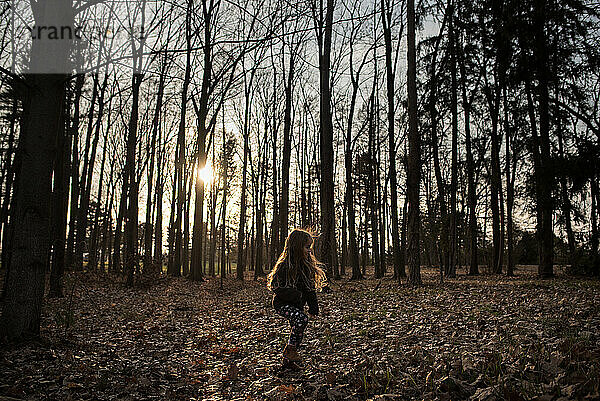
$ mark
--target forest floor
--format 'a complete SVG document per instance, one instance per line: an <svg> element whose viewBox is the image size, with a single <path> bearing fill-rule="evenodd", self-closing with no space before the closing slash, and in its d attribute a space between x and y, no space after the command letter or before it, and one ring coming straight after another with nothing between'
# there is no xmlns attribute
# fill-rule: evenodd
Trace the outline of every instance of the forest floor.
<svg viewBox="0 0 600 401"><path fill-rule="evenodd" d="M19 344L0 344L0 399L55 400L229 400L296 399L317 400L468 399L486 401L505 399L515 400L600 399L600 281L569 278L560 274L553 280L537 280L532 268L519 268L516 278L488 275L469 277L463 275L439 285L436 271L423 270L424 286L414 289L391 280L335 281L332 294L319 294L322 315L309 323L301 353L306 360L303 372L277 374L281 351L287 339L287 323L272 310L265 280L241 282L227 279L220 290L218 278L199 284L183 278L159 278L128 289L108 275L70 272L65 279L65 298L46 300L43 306L41 340Z"/></svg>

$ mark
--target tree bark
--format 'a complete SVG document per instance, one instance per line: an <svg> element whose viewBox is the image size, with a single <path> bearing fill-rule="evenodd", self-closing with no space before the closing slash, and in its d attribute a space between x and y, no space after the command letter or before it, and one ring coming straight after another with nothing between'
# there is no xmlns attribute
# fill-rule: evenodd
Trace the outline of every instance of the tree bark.
<svg viewBox="0 0 600 401"><path fill-rule="evenodd" d="M62 110L59 128L61 131L57 139L57 154L54 164L53 192L52 219L53 235L51 268L49 297L63 297L63 287L62 282L64 270L65 244L68 202L69 183L69 179L71 164L71 152L72 136L70 130L70 118L71 92L67 89L68 92L65 106Z"/></svg>
<svg viewBox="0 0 600 401"><path fill-rule="evenodd" d="M289 69L287 77L284 76L285 105L284 114L282 162L281 169L281 184L279 208L279 244L278 248L282 250L288 234L289 196L289 186L290 180L289 176L291 151L291 135L292 121L291 117L295 63L295 49L290 45Z"/></svg>
<svg viewBox="0 0 600 401"><path fill-rule="evenodd" d="M545 33L546 0L534 0L534 35L536 45L533 50L533 54L538 83L537 87L538 109L540 124L539 137L534 137L535 152L539 152L539 162L536 169L536 181L538 236L540 243L539 253L540 257L538 269L538 275L542 278L548 278L554 276L553 267L553 232L552 225L553 203L551 195L553 176L550 157L550 124L548 104L549 100L548 78L549 80L547 41Z"/></svg>
<svg viewBox="0 0 600 401"><path fill-rule="evenodd" d="M415 38L416 32L414 0L407 0L407 73L409 128L408 136L409 150L407 180L407 193L409 205L407 234L408 240L408 252L409 284L418 286L422 284L420 269L420 189L421 159L420 138L418 130L416 74L416 53Z"/></svg>
<svg viewBox="0 0 600 401"><path fill-rule="evenodd" d="M456 276L457 254L458 250L457 241L457 204L458 156L458 113L456 65L456 52L454 22L454 6L451 4L449 12L449 26L448 31L449 35L451 86L451 94L450 103L452 119L451 126L452 126L451 153L451 173L450 196L450 214L449 251L448 264L446 272L446 276L452 278Z"/></svg>
<svg viewBox="0 0 600 401"><path fill-rule="evenodd" d="M395 70L392 60L392 39L391 32L392 10L388 2L388 7L385 6L385 1L381 0L381 14L383 25L385 46L386 66L388 121L389 172L390 182L391 206L392 242L392 247L394 267L394 272L398 274L402 277L406 276L404 269L398 269L401 263L401 250L399 230L397 187L396 156L395 131L395 90L394 86L395 76L394 72Z"/></svg>
<svg viewBox="0 0 600 401"><path fill-rule="evenodd" d="M326 0L325 18L323 19L322 3L319 11L320 15L318 23L319 70L320 106L320 154L321 170L320 195L321 217L321 260L326 266L327 274L331 277L337 269L334 265L337 259L334 254L336 250L335 229L334 184L333 173L334 151L333 146L333 127L332 123L330 77L333 22L334 0Z"/></svg>

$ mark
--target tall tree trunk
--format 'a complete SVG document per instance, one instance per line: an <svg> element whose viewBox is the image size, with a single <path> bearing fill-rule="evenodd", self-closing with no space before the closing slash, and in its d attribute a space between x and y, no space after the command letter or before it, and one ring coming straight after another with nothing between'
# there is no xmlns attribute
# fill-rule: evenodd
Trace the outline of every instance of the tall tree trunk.
<svg viewBox="0 0 600 401"><path fill-rule="evenodd" d="M53 189L53 202L51 215L52 221L53 252L52 254L49 297L63 297L63 288L62 281L64 270L65 244L67 216L70 168L71 168L71 150L72 136L70 130L70 117L71 91L67 88L66 103L62 110L59 128L61 131L57 139L57 153L54 164Z"/></svg>
<svg viewBox="0 0 600 401"><path fill-rule="evenodd" d="M56 144L61 132L60 121L64 98L65 75L60 74L48 75L26 75L29 90L23 106L24 110L23 125L20 139L23 143L23 153L21 157L21 170L17 177L14 210L12 217L14 224L10 240L10 256L6 278L2 316L0 320L1 335L11 339L18 339L28 336L39 336L41 309L45 284L45 272L51 244L50 237L51 178ZM37 56L32 48L32 58ZM58 58L68 56L59 54Z"/></svg>
<svg viewBox="0 0 600 401"><path fill-rule="evenodd" d="M132 109L128 126L127 147L127 153L125 173L128 177L128 197L126 213L127 217L125 228L124 272L126 276L126 284L129 288L133 286L134 271L136 271L138 266L138 256L137 252L138 238L138 201L139 185L136 172L136 156L137 134L139 107L139 92L143 77L142 73L136 72L132 78L132 87L133 91L132 102ZM142 62L140 58L137 62Z"/></svg>
<svg viewBox="0 0 600 401"><path fill-rule="evenodd" d="M462 82L461 88L462 102L464 113L464 122L465 138L468 196L468 210L469 252L470 258L468 271L468 275L479 275L478 263L477 234L477 217L476 213L477 199L475 177L475 168L473 156L471 134L470 125L471 101L467 96L466 87L467 89L467 78L463 50L457 51Z"/></svg>
<svg viewBox="0 0 600 401"><path fill-rule="evenodd" d="M86 192L87 188L88 171L93 171L93 161L90 163L90 156L95 160L95 152L98 141L97 132L94 128L94 118L96 102L98 97L98 88L99 84L98 73L93 75L93 82L92 95L88 112L88 120L85 144L83 155L83 163L81 175L79 182L79 194L77 210L76 225L74 241L73 269L79 271L83 270L83 254L85 249L85 245L87 232L87 222L89 203L89 197ZM90 147L94 148L90 154Z"/></svg>
<svg viewBox="0 0 600 401"><path fill-rule="evenodd" d="M152 135L150 143L147 149L150 158L149 163L147 179L147 193L146 216L146 221L144 233L144 252L143 271L147 274L152 272L156 272L152 255L152 240L154 228L153 223L153 204L152 199L154 194L153 191L154 172L157 144L157 137L160 131L161 115L163 104L163 100L167 62L167 56L165 52L160 71L156 104L152 124ZM161 174L159 170L157 175Z"/></svg>
<svg viewBox="0 0 600 401"><path fill-rule="evenodd" d="M407 182L407 193L409 205L407 234L408 240L408 261L409 275L408 282L412 285L421 285L420 260L420 188L421 161L420 138L418 130L416 74L416 57L415 36L416 32L414 0L407 0L407 68L408 101L409 129L408 136L409 148Z"/></svg>
<svg viewBox="0 0 600 401"><path fill-rule="evenodd" d="M279 208L279 216L280 220L279 227L279 249L282 249L288 234L288 228L289 224L288 220L289 210L289 191L290 177L291 139L292 120L291 118L294 74L295 68L295 50L290 47L289 69L287 79L287 83L284 75L285 106L284 113L283 142L281 174L281 184Z"/></svg>
<svg viewBox="0 0 600 401"><path fill-rule="evenodd" d="M182 221L186 198L185 184L186 160L186 139L185 135L187 107L188 89L191 78L191 26L192 0L188 0L187 5L185 29L186 41L186 61L184 78L181 97L179 126L178 131L177 143L175 177L176 175L177 200L175 220L175 225L173 230L175 238L173 253L173 264L167 274L174 276L180 276L182 269L183 243L183 232Z"/></svg>
<svg viewBox="0 0 600 401"><path fill-rule="evenodd" d="M73 135L73 143L71 173L70 216L69 227L67 241L65 259L65 267L69 269L73 267L75 247L75 235L78 212L78 206L80 190L79 173L79 132L80 110L80 101L85 78L83 74L77 75L75 86L75 96L73 116L71 130L71 135Z"/></svg>
<svg viewBox="0 0 600 401"><path fill-rule="evenodd" d="M352 131L355 107L359 86L358 77L361 70L357 71L356 78L352 69L352 60L351 63L351 69L352 91L345 142L345 170L346 184L345 203L347 210L349 245L348 258L352 272L351 279L355 280L363 278L359 263L359 256L357 240L356 224L356 220L354 204L354 192L352 173L353 169L352 162Z"/></svg>
<svg viewBox="0 0 600 401"><path fill-rule="evenodd" d="M514 200L514 181L511 175L511 154L510 150L511 144L511 139L510 124L508 118L507 89L503 87L503 101L504 117L505 143L506 173L507 199L506 203L507 215L507 270L506 272L507 276L514 276L514 266L515 268L513 245L513 214L512 216Z"/></svg>
<svg viewBox="0 0 600 401"><path fill-rule="evenodd" d="M206 140L208 132L206 124L208 114L209 106L208 102L211 83L212 61L211 56L211 27L210 23L206 22L204 28L204 39L203 48L204 66L202 80L200 100L197 109L195 104L198 127L197 141L198 155L197 167L199 171L205 168L207 156L206 149ZM202 264L203 232L205 231L203 218L204 210L204 196L205 184L202 178L197 173L195 187L195 204L192 249L191 279L195 281L203 281L204 277L202 269ZM205 21L209 21L207 8L205 3L203 3L203 13Z"/></svg>
<svg viewBox="0 0 600 401"><path fill-rule="evenodd" d="M20 163L20 159L14 150L15 139L17 127L18 99L13 98L12 103L12 108L10 118L10 128L8 140L7 158L4 175L6 182L4 195L0 212L0 220L2 236L2 240L1 267L5 270L8 266L8 261L10 250L10 245L8 240L10 237L11 225L8 220L9 214L9 207L13 198L13 193L12 189ZM14 157L11 156L15 153Z"/></svg>
<svg viewBox="0 0 600 401"><path fill-rule="evenodd" d="M447 271L449 265L448 238L448 212L446 202L446 185L442 176L440 159L439 154L438 119L437 103L438 101L437 91L438 87L437 72L437 59L440 45L445 28L451 9L450 2L446 9L438 37L436 38L434 50L432 56L430 78L430 86L428 103L431 127L431 141L435 176L437 187L437 199L440 210L440 220L435 235L437 236L439 231L440 240L439 243L441 250L441 257L439 261L440 281L442 281L444 272Z"/></svg>
<svg viewBox="0 0 600 401"><path fill-rule="evenodd" d="M49 230L52 186L52 171L57 142L63 142L58 136L65 132L59 127L65 95L65 83L67 78L64 73L49 74L25 74L26 96L23 105L23 114L20 139L20 168L15 185L14 204L11 217L12 223L9 245L11 250L7 268L0 321L0 336L12 341L39 335L42 305L45 286L45 274L51 243ZM70 44L43 37L33 41L29 59L31 71L39 70L42 66L51 71L67 71ZM34 14L36 26L63 26L73 27L74 12L72 3L67 0L39 3Z"/></svg>
<svg viewBox="0 0 600 401"><path fill-rule="evenodd" d="M163 263L163 228L162 224L163 214L162 204L163 194L163 181L162 164L161 159L163 159L164 155L158 158L157 165L157 174L154 198L154 203L156 206L156 213L154 227L154 261L157 265L158 271L162 273ZM159 130L159 139L161 135ZM160 138L158 142L160 143Z"/></svg>
<svg viewBox="0 0 600 401"><path fill-rule="evenodd" d="M202 269L202 265L203 259L202 255L204 231L205 231L203 218L204 210L204 198L205 182L197 173L195 184L195 203L194 220L192 244L191 279L195 281L203 281L204 277ZM205 123L199 123L197 143L198 149L198 160L197 167L199 171L206 167L206 151L205 147L206 131Z"/></svg>
<svg viewBox="0 0 600 401"><path fill-rule="evenodd" d="M388 3L387 8L385 1L381 0L381 14L383 25L385 46L386 66L388 121L389 172L390 182L391 206L392 242L392 248L394 268L394 272L402 277L406 276L404 269L398 269L401 263L401 250L399 230L397 187L396 158L395 129L395 90L394 86L395 76L394 72L395 70L392 60L392 38L391 33L392 9Z"/></svg>
<svg viewBox="0 0 600 401"><path fill-rule="evenodd" d="M493 70L495 80L491 88L489 83L485 91L491 119L491 152L490 203L492 214L492 272L496 274L502 273L502 263L504 244L504 213L501 171L500 162L500 152L502 136L499 132L499 113L502 89L506 84L505 74L506 75L508 56L508 44L506 38L504 18L504 3L500 0L495 0L492 4L492 9L494 29L494 39L493 44L496 52Z"/></svg>
<svg viewBox="0 0 600 401"><path fill-rule="evenodd" d="M377 211L376 194L377 178L375 172L377 162L375 156L375 125L374 120L376 111L375 108L375 98L376 78L373 84L372 92L369 103L368 128L369 143L368 147L369 173L368 200L370 212L369 214L371 226L372 250L373 256L374 274L375 278L381 278L382 274L380 261L379 236L378 218Z"/></svg>
<svg viewBox="0 0 600 401"><path fill-rule="evenodd" d="M103 142L103 150L100 173L98 183L97 200L92 229L92 233L89 250L89 259L88 270L96 270L98 261L98 244L100 232L99 221L102 210L101 204L104 176L105 163L106 159L108 138L110 130L111 120L111 111L109 105L109 111L107 121L107 126ZM104 267L102 264L101 268L104 272Z"/></svg>
<svg viewBox="0 0 600 401"><path fill-rule="evenodd" d="M560 191L562 207L562 212L567 236L567 240L569 251L569 266L568 271L572 274L578 271L577 260L575 237L572 226L571 217L571 202L569 196L569 191L565 175L561 175L559 182L560 182ZM562 127L560 123L560 117L558 117L557 135L558 141L559 158L566 161L564 149L564 143Z"/></svg>
<svg viewBox="0 0 600 401"><path fill-rule="evenodd" d="M320 11L321 18L318 24L319 69L320 75L319 83L320 91L320 150L321 176L320 195L322 240L321 245L321 260L326 266L327 274L331 277L337 269L334 265L336 261L335 221L334 192L333 167L334 158L333 139L333 125L332 121L330 77L334 0L326 0L325 19L322 18L323 14L322 3Z"/></svg>
<svg viewBox="0 0 600 401"><path fill-rule="evenodd" d="M270 250L270 258L269 263L274 264L279 255L281 249L279 246L279 218L279 210L277 184L278 184L277 165L277 134L278 128L276 120L277 112L277 86L276 88L277 77L275 67L273 62L273 113L272 130L273 134L272 141L272 188L273 210L272 228Z"/></svg>
<svg viewBox="0 0 600 401"><path fill-rule="evenodd" d="M244 73L245 95L244 122L243 133L243 150L242 173L242 181L240 205L240 218L238 232L237 245L238 249L237 256L236 277L239 281L244 279L245 262L244 255L244 239L246 227L247 191L247 181L248 159L249 147L250 125L250 109L252 86L256 70L254 67L250 74L250 79L246 87L246 76Z"/></svg>
<svg viewBox="0 0 600 401"><path fill-rule="evenodd" d="M553 277L553 232L552 225L553 203L551 195L553 176L550 157L550 142L549 95L548 82L550 73L548 69L548 62L547 39L545 34L546 0L534 0L534 16L533 20L535 43L533 55L537 81L538 114L540 122L539 131L539 136L534 137L534 144L535 152L539 154L539 163L535 167L537 206L537 222L538 238L540 242L538 275L543 278Z"/></svg>
<svg viewBox="0 0 600 401"><path fill-rule="evenodd" d="M263 143L264 151L260 151L264 154L259 159L259 165L257 181L257 194L256 198L257 202L256 209L257 209L256 222L255 256L254 267L254 278L255 280L265 275L263 267L264 261L264 245L265 231L263 227L265 223L266 207L267 178L268 158L268 125L265 118L265 129L263 139Z"/></svg>
<svg viewBox="0 0 600 401"><path fill-rule="evenodd" d="M457 254L458 250L457 241L457 202L458 158L458 113L456 65L456 51L454 25L454 6L451 4L449 12L449 34L451 86L451 92L452 136L451 142L452 150L452 154L450 196L450 212L449 255L446 276L451 277L456 277Z"/></svg>
<svg viewBox="0 0 600 401"><path fill-rule="evenodd" d="M223 131L223 154L222 158L223 166L222 174L223 186L223 191L221 215L221 246L220 269L220 288L223 288L223 282L227 272L226 247L226 228L227 230L226 222L227 208L228 174L228 169L230 161L229 157L229 153L226 148L225 131Z"/></svg>
<svg viewBox="0 0 600 401"><path fill-rule="evenodd" d="M100 136L100 131L102 124L102 120L104 108L104 97L107 84L108 74L105 74L104 79L98 98L98 114L94 128L91 148L91 152L89 156L89 161L84 169L85 178L82 176L82 188L81 199L78 210L79 214L77 221L75 261L75 270L83 270L83 254L86 247L86 242L88 223L88 218L93 172L96 158L97 148ZM94 108L92 104L89 118L92 122ZM98 73L94 77L94 86L98 86ZM90 249L88 245L88 261L90 260L91 256L89 252Z"/></svg>

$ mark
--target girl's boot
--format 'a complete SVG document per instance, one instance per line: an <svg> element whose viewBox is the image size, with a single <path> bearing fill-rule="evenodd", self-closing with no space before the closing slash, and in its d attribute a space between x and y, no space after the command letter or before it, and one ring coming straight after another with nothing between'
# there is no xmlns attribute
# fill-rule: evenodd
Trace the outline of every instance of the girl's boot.
<svg viewBox="0 0 600 401"><path fill-rule="evenodd" d="M296 347L290 344L287 344L284 349L283 354L283 358L288 360L291 362L297 362L297 363L301 362L301 357L298 353Z"/></svg>

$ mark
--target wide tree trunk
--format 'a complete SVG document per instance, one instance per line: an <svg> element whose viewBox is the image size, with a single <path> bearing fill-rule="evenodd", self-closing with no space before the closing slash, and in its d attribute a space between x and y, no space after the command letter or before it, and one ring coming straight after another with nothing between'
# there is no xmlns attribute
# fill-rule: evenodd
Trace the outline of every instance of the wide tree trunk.
<svg viewBox="0 0 600 401"><path fill-rule="evenodd" d="M45 273L50 247L51 176L58 134L60 130L60 120L64 99L65 75L57 74L26 75L29 90L23 106L24 110L23 125L20 139L23 143L21 163L21 170L18 175L13 213L14 229L11 233L10 244L11 250L6 281L0 328L3 336L13 339L39 335L41 310L45 284Z"/></svg>
<svg viewBox="0 0 600 401"><path fill-rule="evenodd" d="M52 193L52 173L57 143L62 143L60 123L65 95L66 73L69 69L70 42L54 40L43 36L32 42L29 64L30 74L25 75L25 95L19 148L22 150L19 162L20 170L17 175L11 219L13 223L9 243L10 249L3 297L2 314L0 318L0 336L12 340L18 340L30 336L39 336L41 311L45 286L45 274L51 245L50 226L50 217ZM74 20L73 4L68 0L36 3L35 26L73 27Z"/></svg>

